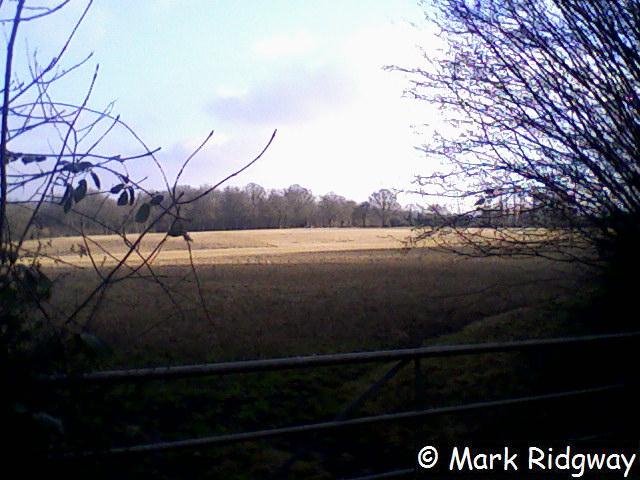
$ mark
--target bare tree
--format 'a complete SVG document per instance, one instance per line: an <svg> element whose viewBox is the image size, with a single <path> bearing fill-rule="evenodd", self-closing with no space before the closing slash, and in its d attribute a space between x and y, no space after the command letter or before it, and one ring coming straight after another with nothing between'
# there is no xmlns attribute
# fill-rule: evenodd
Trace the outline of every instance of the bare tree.
<svg viewBox="0 0 640 480"><path fill-rule="evenodd" d="M438 106L447 124L421 148L428 157L442 160L435 173L417 177L418 192L437 200L450 199L462 210L447 224L456 231L466 253L546 255L557 259L597 264L602 261L638 265L640 228L640 0L615 1L551 0L433 0L423 2L428 19L437 25L443 50L424 49L425 65L417 68L389 67L410 74L409 96ZM492 226L491 232L465 228L481 217L483 226ZM512 227L524 225L553 227L553 232ZM422 236L434 236L435 229L428 229Z"/></svg>
<svg viewBox="0 0 640 480"><path fill-rule="evenodd" d="M287 207L288 215L287 215L290 225L294 227L306 227L310 225L310 221L315 207L315 199L311 191L299 185L295 184L284 190L284 197Z"/></svg>
<svg viewBox="0 0 640 480"><path fill-rule="evenodd" d="M352 202L348 202L345 197L336 194L332 192L325 195L322 195L318 203L318 210L320 225L329 227L340 226L350 223L351 215L353 209Z"/></svg>
<svg viewBox="0 0 640 480"><path fill-rule="evenodd" d="M400 206L397 201L397 195L393 192L387 189L382 189L373 193L372 193L369 199L369 203L381 220L382 227L386 227L389 226L391 215L399 210Z"/></svg>
<svg viewBox="0 0 640 480"><path fill-rule="evenodd" d="M250 208L251 228L259 228L264 227L266 223L264 218L265 214L264 210L267 197L267 192L263 187L255 183L250 183L244 187L245 194L248 198Z"/></svg>
<svg viewBox="0 0 640 480"><path fill-rule="evenodd" d="M353 223L361 226L364 228L367 224L367 220L371 206L369 202L362 202L355 207L353 211Z"/></svg>

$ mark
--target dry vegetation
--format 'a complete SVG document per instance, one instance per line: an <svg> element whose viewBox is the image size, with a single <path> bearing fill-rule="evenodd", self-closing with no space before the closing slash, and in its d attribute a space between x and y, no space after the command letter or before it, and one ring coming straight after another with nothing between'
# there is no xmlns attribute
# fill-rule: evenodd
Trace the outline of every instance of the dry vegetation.
<svg viewBox="0 0 640 480"><path fill-rule="evenodd" d="M177 305L173 304L159 286L151 281L129 280L118 283L109 289L104 305L93 324L98 333L115 349L117 363L183 362L262 357L419 345L437 335L455 331L474 321L511 311L523 315L576 288L582 274L576 267L552 263L542 259L471 259L438 252L426 247L407 250L402 248L410 229L297 229L230 232L194 232L192 246L210 318L203 312L195 283L190 274L187 251L183 239L172 239L154 261L157 271L172 288ZM89 280L93 274L87 257L70 253L71 246L79 243L79 238L57 238L47 248L84 269L49 265L57 279L57 301L63 306L72 306L93 285ZM113 250L116 238L95 238ZM513 336L527 336L527 332L519 332Z"/></svg>

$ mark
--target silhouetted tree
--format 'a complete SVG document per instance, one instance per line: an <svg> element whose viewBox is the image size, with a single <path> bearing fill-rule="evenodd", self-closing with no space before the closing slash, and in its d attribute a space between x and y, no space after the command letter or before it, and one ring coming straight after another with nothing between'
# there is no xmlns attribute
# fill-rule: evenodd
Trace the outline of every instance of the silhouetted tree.
<svg viewBox="0 0 640 480"><path fill-rule="evenodd" d="M488 236L463 230L466 251L482 254L530 254L591 263L603 261L638 266L640 228L640 1L528 0L432 0L423 3L427 17L437 25L443 49L424 49L428 66L412 68L389 67L408 73L411 79L410 94L417 99L437 105L449 125L421 147L427 156L441 160L442 167L435 173L417 178L420 194L454 200L467 209L456 218L461 222L478 217L497 229ZM557 228L553 235L527 233L517 234L506 228L542 216ZM450 227L459 228L462 223L450 222Z"/></svg>

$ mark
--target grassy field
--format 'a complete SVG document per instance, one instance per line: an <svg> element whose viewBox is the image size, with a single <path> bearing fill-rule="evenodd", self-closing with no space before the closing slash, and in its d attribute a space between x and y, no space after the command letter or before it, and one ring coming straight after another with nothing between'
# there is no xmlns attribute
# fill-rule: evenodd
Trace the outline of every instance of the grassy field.
<svg viewBox="0 0 640 480"><path fill-rule="evenodd" d="M184 362L264 357L419 345L434 336L459 330L468 323L510 311L529 312L576 289L586 274L574 266L554 263L541 259L472 259L434 251L428 246L409 250L402 248L411 231L407 229L297 229L229 232L194 232L192 246L203 298L210 315L205 314L183 239L171 239L152 263L165 288L149 278L119 281L106 292L103 303L91 325L115 350L115 363ZM45 249L81 269L43 262L56 280L55 307L67 311L75 307L99 281L88 258L77 254L80 238L54 238ZM93 237L118 258L124 250L116 237ZM155 234L143 242L141 249L147 251L161 238ZM527 336L527 331L513 334Z"/></svg>

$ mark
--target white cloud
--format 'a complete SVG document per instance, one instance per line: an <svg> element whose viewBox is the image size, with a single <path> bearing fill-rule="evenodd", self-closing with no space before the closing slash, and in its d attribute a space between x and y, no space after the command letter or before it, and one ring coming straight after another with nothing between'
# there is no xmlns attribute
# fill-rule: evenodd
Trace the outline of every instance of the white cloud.
<svg viewBox="0 0 640 480"><path fill-rule="evenodd" d="M241 89L236 87L223 86L216 88L216 96L223 99L232 98L240 98L246 96L248 92L246 89Z"/></svg>
<svg viewBox="0 0 640 480"><path fill-rule="evenodd" d="M318 195L332 190L358 200L365 200L371 192L381 188L408 188L414 175L428 171L431 167L413 147L420 142L409 125L426 122L439 124L439 116L436 111L423 103L401 98L408 83L403 75L381 69L386 63L407 66L421 65L423 60L415 46L424 32L414 32L401 25L382 24L357 30L346 37L335 39L332 49L338 55L311 68L310 63L317 55L288 59L286 64L272 70L269 80L251 85L248 90L218 89L216 98L207 106L207 111L224 126L232 139L224 145L204 152L198 164L211 178L220 176L223 166L230 170L241 162L253 156L270 129L277 127L279 131L275 141L263 159L237 180L238 185L252 181L268 187L283 187L295 183L311 188Z"/></svg>
<svg viewBox="0 0 640 480"><path fill-rule="evenodd" d="M314 37L306 31L301 30L296 32L279 34L258 40L253 47L253 51L258 57L269 59L274 59L286 57L294 57L309 53L317 47L317 43Z"/></svg>
<svg viewBox="0 0 640 480"><path fill-rule="evenodd" d="M356 87L351 76L346 72L335 66L327 66L315 68L304 67L299 64L291 64L286 68L278 69L270 80L256 85L246 92L238 90L218 89L218 96L205 108L217 121L236 124L268 125L274 127L282 126L286 124L298 124L332 112L348 105L354 96Z"/></svg>

